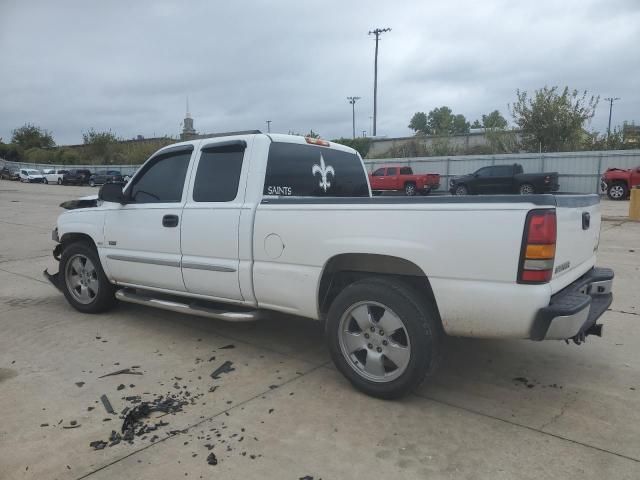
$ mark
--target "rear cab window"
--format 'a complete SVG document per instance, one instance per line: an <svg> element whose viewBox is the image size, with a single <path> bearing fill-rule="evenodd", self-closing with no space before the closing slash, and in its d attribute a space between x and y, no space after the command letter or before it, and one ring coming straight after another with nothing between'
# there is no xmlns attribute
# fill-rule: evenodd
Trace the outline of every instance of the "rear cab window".
<svg viewBox="0 0 640 480"><path fill-rule="evenodd" d="M369 190L367 176L360 159L356 154L335 149L320 146L281 142L274 142L270 145L263 194L269 196L326 197L369 197Z"/></svg>

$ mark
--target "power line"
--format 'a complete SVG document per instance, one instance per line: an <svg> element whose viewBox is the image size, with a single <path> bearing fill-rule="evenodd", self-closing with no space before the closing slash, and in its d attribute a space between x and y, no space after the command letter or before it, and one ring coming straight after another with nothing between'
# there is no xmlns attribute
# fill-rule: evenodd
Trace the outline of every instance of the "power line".
<svg viewBox="0 0 640 480"><path fill-rule="evenodd" d="M377 117L377 75L378 53L378 48L379 38L381 34L387 32L391 31L391 28L377 28L373 30L368 32L369 35L375 34L375 50L374 73L374 97L373 120L373 137L377 136L376 135Z"/></svg>
<svg viewBox="0 0 640 480"><path fill-rule="evenodd" d="M351 96L346 98L352 106L352 134L354 140L355 138L355 105L356 101L360 99L362 97Z"/></svg>

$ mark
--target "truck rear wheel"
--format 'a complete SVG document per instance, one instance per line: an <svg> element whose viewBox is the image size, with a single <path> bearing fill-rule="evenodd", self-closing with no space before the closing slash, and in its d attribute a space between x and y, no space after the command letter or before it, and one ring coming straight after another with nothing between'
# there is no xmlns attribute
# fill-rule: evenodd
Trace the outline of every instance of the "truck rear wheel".
<svg viewBox="0 0 640 480"><path fill-rule="evenodd" d="M441 339L441 328L438 314L434 307L409 285L401 281L372 278L358 281L346 287L334 300L329 310L327 320L327 340L332 358L337 368L356 388L369 395L385 399L399 398L411 392L422 382L426 375L435 369L439 355Z"/></svg>
<svg viewBox="0 0 640 480"><path fill-rule="evenodd" d="M116 304L115 291L115 286L109 282L103 270L97 253L93 247L84 242L76 242L64 248L60 261L60 285L67 300L75 309L84 313L99 313L110 309Z"/></svg>
<svg viewBox="0 0 640 480"><path fill-rule="evenodd" d="M626 198L628 194L628 189L627 185L623 182L613 182L607 189L607 193L608 197L612 200L622 200Z"/></svg>
<svg viewBox="0 0 640 480"><path fill-rule="evenodd" d="M522 184L519 188L519 193L522 195L530 195L535 193L535 189L533 185L525 183L526 184Z"/></svg>

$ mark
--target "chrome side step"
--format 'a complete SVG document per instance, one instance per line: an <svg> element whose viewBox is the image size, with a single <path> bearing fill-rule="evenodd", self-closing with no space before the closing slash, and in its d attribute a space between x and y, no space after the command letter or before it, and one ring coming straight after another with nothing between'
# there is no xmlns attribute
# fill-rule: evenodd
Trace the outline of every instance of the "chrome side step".
<svg viewBox="0 0 640 480"><path fill-rule="evenodd" d="M260 316L260 312L256 310L225 310L197 302L187 303L180 302L161 295L152 296L153 292L148 292L142 293L141 291L125 288L117 291L115 295L118 300L130 303L138 304L175 312L222 320L232 322L244 322L258 320Z"/></svg>

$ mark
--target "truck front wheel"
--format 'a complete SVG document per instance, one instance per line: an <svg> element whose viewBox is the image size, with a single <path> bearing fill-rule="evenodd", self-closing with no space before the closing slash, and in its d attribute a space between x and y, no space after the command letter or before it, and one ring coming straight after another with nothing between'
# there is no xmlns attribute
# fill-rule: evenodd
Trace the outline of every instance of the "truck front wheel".
<svg viewBox="0 0 640 480"><path fill-rule="evenodd" d="M405 186L405 194L408 196L414 196L416 193L416 185L413 183L407 183Z"/></svg>
<svg viewBox="0 0 640 480"><path fill-rule="evenodd" d="M67 300L75 309L84 313L99 313L110 309L116 304L115 293L115 286L109 282L101 266L98 255L93 247L84 242L76 242L64 248L60 261L60 285Z"/></svg>
<svg viewBox="0 0 640 480"><path fill-rule="evenodd" d="M608 187L607 192L608 197L612 200L622 200L626 198L628 194L628 188L626 184L622 182L614 182Z"/></svg>
<svg viewBox="0 0 640 480"><path fill-rule="evenodd" d="M428 373L434 371L439 355L442 332L438 315L433 305L409 285L399 280L365 279L349 285L335 298L329 310L327 320L327 341L333 361L340 372L358 389L371 396L386 399L398 398L408 394L420 384Z"/></svg>

